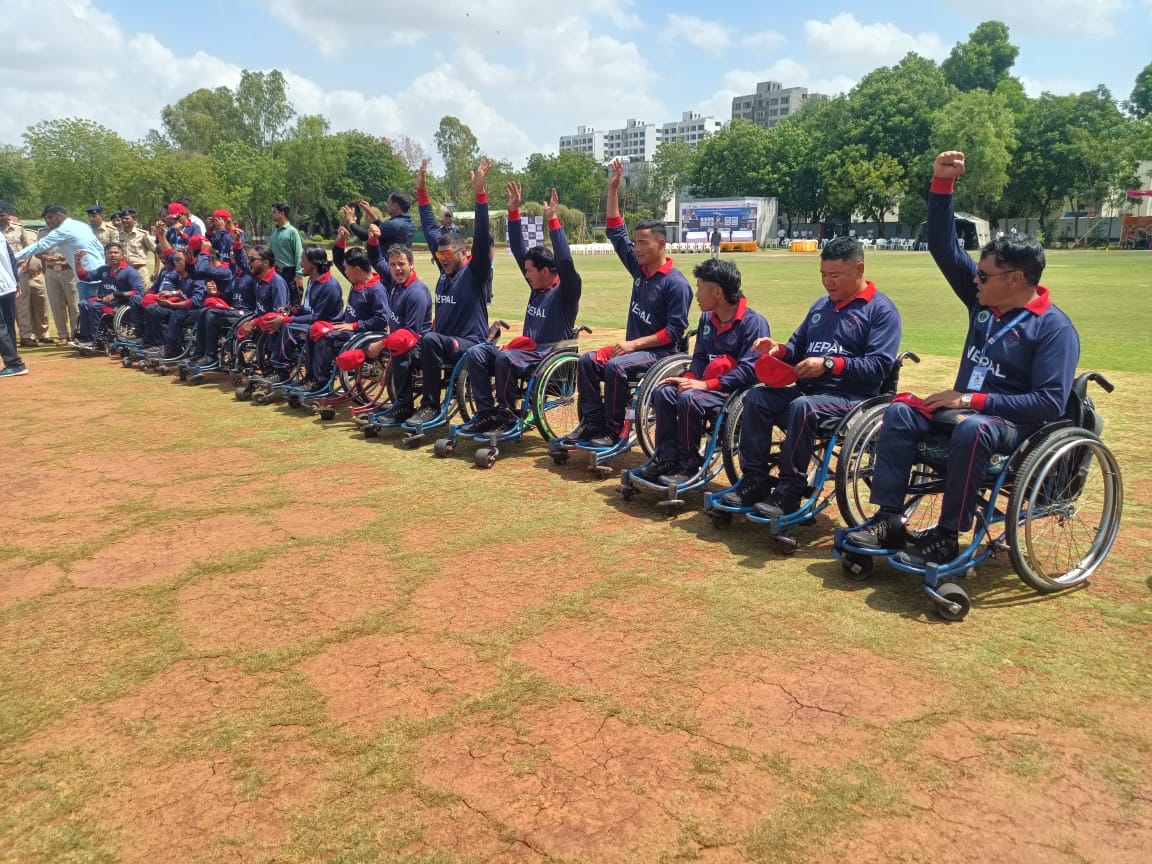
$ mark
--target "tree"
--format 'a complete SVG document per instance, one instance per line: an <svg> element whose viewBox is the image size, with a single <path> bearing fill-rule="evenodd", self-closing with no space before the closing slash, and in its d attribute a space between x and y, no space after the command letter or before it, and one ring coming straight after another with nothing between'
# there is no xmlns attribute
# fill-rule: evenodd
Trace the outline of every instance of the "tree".
<svg viewBox="0 0 1152 864"><path fill-rule="evenodd" d="M283 75L278 69L268 73L251 71L244 69L234 95L235 106L242 119L248 142L258 149L268 149L287 136L292 118L296 116L296 111L287 96L287 86Z"/></svg>
<svg viewBox="0 0 1152 864"><path fill-rule="evenodd" d="M43 121L27 129L23 135L33 166L33 181L46 200L58 202L74 209L97 203L110 203L118 196L114 178L135 155L126 142L115 132L90 120L69 118L60 120Z"/></svg>
<svg viewBox="0 0 1152 864"><path fill-rule="evenodd" d="M277 153L284 165L286 201L294 208L294 224L306 229L318 222L326 230L332 226L338 206L352 196L349 189L340 185L347 159L342 139L328 135L328 121L319 115L304 115L299 117L291 137L279 146Z"/></svg>
<svg viewBox="0 0 1152 864"><path fill-rule="evenodd" d="M691 176L691 187L696 194L707 197L759 196L764 192L761 172L765 163L768 130L748 121L737 119L726 129L706 139L699 145Z"/></svg>
<svg viewBox="0 0 1152 864"><path fill-rule="evenodd" d="M822 168L830 207L835 212L848 217L859 211L870 221L878 223L879 236L884 236L884 215L894 211L903 193L905 172L901 164L887 154L868 155L862 145L852 145L826 156Z"/></svg>
<svg viewBox="0 0 1152 864"><path fill-rule="evenodd" d="M0 145L0 200L4 200L16 207L18 213L39 213L43 202L39 201L33 177L32 163L19 148L7 145Z"/></svg>
<svg viewBox="0 0 1152 864"><path fill-rule="evenodd" d="M470 175L478 163L479 151L477 139L469 127L454 116L446 115L441 120L434 138L436 146L445 164L445 177L446 193L455 204L469 199Z"/></svg>
<svg viewBox="0 0 1152 864"><path fill-rule="evenodd" d="M397 154L388 139L373 137L358 131L341 132L334 137L341 140L346 155L343 174L349 182L349 195L340 197L341 203L362 198L383 206L387 196L392 190L409 188L411 184L411 175L407 167Z"/></svg>
<svg viewBox="0 0 1152 864"><path fill-rule="evenodd" d="M394 137L385 139L389 144L398 158L402 161L411 173L416 172L424 160L428 159L429 155L420 142L407 135L402 134Z"/></svg>
<svg viewBox="0 0 1152 864"><path fill-rule="evenodd" d="M545 201L552 188L556 188L563 203L582 212L590 219L596 219L599 214L600 203L606 187L606 177L603 167L591 154L563 150L560 154L547 156L537 153L528 158L523 174L523 192L525 201Z"/></svg>
<svg viewBox="0 0 1152 864"><path fill-rule="evenodd" d="M667 141L658 145L652 161L653 165L652 180L654 191L661 199L661 206L665 207L675 196L677 192L687 187L693 168L697 152L684 141Z"/></svg>
<svg viewBox="0 0 1152 864"><path fill-rule="evenodd" d="M250 235L263 235L272 229L270 212L272 204L284 197L285 179L285 167L283 161L275 158L271 152L258 150L250 144L240 141L223 144L214 150L212 156L217 168L223 192L221 201Z"/></svg>
<svg viewBox="0 0 1152 864"><path fill-rule="evenodd" d="M787 220L787 230L791 232L792 222L811 216L814 221L820 221L824 202L824 189L816 158L814 130L815 124L811 122L805 123L800 116L794 116L768 129L765 141L765 161L761 172L761 181L765 194L776 198L780 215Z"/></svg>
<svg viewBox="0 0 1152 864"><path fill-rule="evenodd" d="M1152 64L1149 64L1137 75L1134 88L1126 105L1129 112L1133 117L1140 119L1152 116Z"/></svg>
<svg viewBox="0 0 1152 864"><path fill-rule="evenodd" d="M967 42L956 44L948 57L940 66L947 82L963 92L981 89L988 91L994 90L1012 67L1020 50L1009 41L1009 28L1000 21L987 21L982 23L971 33Z"/></svg>
<svg viewBox="0 0 1152 864"><path fill-rule="evenodd" d="M980 89L961 94L933 114L930 154L951 149L964 151L971 170L966 172L963 183L956 187L956 205L958 209L977 213L985 217L993 216L995 207L1002 198L1009 179L1009 169L1016 144L1015 133L1015 117L1003 96Z"/></svg>
<svg viewBox="0 0 1152 864"><path fill-rule="evenodd" d="M246 136L244 119L236 105L232 91L226 87L219 87L213 90L205 88L198 89L178 100L175 105L166 105L161 112L162 125L168 138L180 149L201 153L209 153L220 143L243 140Z"/></svg>

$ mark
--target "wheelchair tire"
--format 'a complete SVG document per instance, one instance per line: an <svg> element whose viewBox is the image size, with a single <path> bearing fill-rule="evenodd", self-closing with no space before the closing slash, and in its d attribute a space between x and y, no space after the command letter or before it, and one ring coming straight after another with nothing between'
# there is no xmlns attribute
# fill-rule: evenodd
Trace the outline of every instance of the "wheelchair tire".
<svg viewBox="0 0 1152 864"><path fill-rule="evenodd" d="M1117 535L1122 514L1123 486L1119 467L1111 450L1095 435L1082 428L1064 428L1053 431L1036 444L1015 474L1006 517L1006 538L1013 567L1022 580L1040 593L1055 593L1078 585L1086 581L1106 558Z"/></svg>
<svg viewBox="0 0 1152 864"><path fill-rule="evenodd" d="M874 465L875 446L886 404L882 404L864 410L843 438L836 464L835 481L835 493L838 507L845 524L851 528L858 526L870 517L875 508L868 503Z"/></svg>
<svg viewBox="0 0 1152 864"><path fill-rule="evenodd" d="M130 312L130 306L124 305L117 308L113 317L113 330L117 341L124 343L130 342L134 340L136 336Z"/></svg>
<svg viewBox="0 0 1152 864"><path fill-rule="evenodd" d="M453 373L453 398L446 416L446 420L451 420L454 415L458 414L462 423L467 423L478 411L467 370L467 364L463 362L458 362Z"/></svg>
<svg viewBox="0 0 1152 864"><path fill-rule="evenodd" d="M657 385L665 378L681 376L687 371L691 363L691 357L686 354L675 354L656 361L649 368L638 384L634 401L636 414L634 422L637 439L646 457L651 457L655 450L655 414L653 406L653 394Z"/></svg>
<svg viewBox="0 0 1152 864"><path fill-rule="evenodd" d="M739 454L739 443L742 426L742 418L746 396L752 387L731 396L727 407L720 443L725 473L732 486L736 485L742 477L743 469ZM779 430L774 429L771 445L770 461L774 464L782 441L782 433L777 434Z"/></svg>
<svg viewBox="0 0 1152 864"><path fill-rule="evenodd" d="M575 430L579 423L577 403L577 381L579 358L575 352L562 352L549 355L542 360L534 376L531 409L541 435L547 441L563 437Z"/></svg>
<svg viewBox="0 0 1152 864"><path fill-rule="evenodd" d="M335 367L340 391L348 394L356 405L378 404L386 391L391 399L393 394L388 373L389 355L383 352L377 360L368 359L356 370L348 371ZM341 347L340 351L348 351L356 349L366 350L367 346L384 338L384 334L376 333L363 333L356 336Z"/></svg>

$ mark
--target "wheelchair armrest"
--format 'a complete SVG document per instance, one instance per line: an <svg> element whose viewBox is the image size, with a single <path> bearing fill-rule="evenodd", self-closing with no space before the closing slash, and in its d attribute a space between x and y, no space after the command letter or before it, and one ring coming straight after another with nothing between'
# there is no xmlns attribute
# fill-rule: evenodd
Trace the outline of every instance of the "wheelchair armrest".
<svg viewBox="0 0 1152 864"><path fill-rule="evenodd" d="M1106 377L1099 373L1094 371L1090 371L1081 375L1080 378L1085 380L1085 384L1089 381L1095 383L1108 393L1114 392L1115 386Z"/></svg>
<svg viewBox="0 0 1152 864"><path fill-rule="evenodd" d="M593 334L593 330L589 327L585 325L578 325L576 329L577 336L581 333L585 333L589 335Z"/></svg>
<svg viewBox="0 0 1152 864"><path fill-rule="evenodd" d="M487 341L492 342L496 341L502 331L510 329L510 324L506 321L502 319L498 319L490 324Z"/></svg>
<svg viewBox="0 0 1152 864"><path fill-rule="evenodd" d="M899 354L896 359L896 365L899 366L903 364L905 360L910 360L915 363L919 364L921 362L921 358L914 352L910 351L906 351Z"/></svg>

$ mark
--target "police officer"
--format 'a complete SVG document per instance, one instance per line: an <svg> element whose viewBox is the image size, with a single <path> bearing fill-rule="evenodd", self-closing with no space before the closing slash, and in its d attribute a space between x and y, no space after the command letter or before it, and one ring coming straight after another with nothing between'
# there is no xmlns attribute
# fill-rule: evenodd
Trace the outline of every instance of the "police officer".
<svg viewBox="0 0 1152 864"><path fill-rule="evenodd" d="M149 270L150 256L157 256L157 247L152 235L136 223L136 210L128 208L121 211L120 229L118 241L124 253L124 259L128 264L139 272L145 284L149 284Z"/></svg>
<svg viewBox="0 0 1152 864"><path fill-rule="evenodd" d="M40 262L33 258L34 263L19 278L19 296L16 300L16 314L20 336L19 347L35 347L38 342L48 344L53 340L48 339L47 300ZM35 242L37 234L21 225L11 204L0 200L0 228L13 254Z"/></svg>
<svg viewBox="0 0 1152 864"><path fill-rule="evenodd" d="M97 204L86 208L89 224L101 245L105 246L117 240L117 232L112 225L104 222L102 205Z"/></svg>

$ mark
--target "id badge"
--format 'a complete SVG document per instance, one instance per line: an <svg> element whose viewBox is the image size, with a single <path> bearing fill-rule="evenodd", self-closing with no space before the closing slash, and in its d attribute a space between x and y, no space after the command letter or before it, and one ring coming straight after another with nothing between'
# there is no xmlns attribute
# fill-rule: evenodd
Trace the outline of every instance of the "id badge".
<svg viewBox="0 0 1152 864"><path fill-rule="evenodd" d="M973 392L978 392L982 390L982 386L988 373L988 367L978 366L972 370L966 389Z"/></svg>

